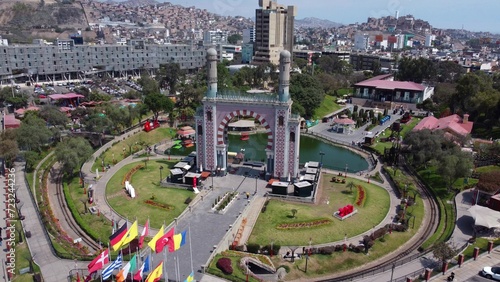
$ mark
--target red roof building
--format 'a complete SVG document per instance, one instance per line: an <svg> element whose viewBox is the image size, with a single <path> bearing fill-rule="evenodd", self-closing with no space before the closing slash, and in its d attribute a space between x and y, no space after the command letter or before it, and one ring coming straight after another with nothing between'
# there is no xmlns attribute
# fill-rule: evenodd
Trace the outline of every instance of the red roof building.
<svg viewBox="0 0 500 282"><path fill-rule="evenodd" d="M394 77L390 74L386 74L374 77L358 83L354 85L354 91L353 98L357 98L358 103L369 101L375 107L391 109L398 107L403 107L409 109L416 110L416 104L421 103L432 96L435 88L413 82L407 81L394 81Z"/></svg>
<svg viewBox="0 0 500 282"><path fill-rule="evenodd" d="M16 119L14 114L7 114L5 115L4 116L4 128L7 129L12 128L16 128L20 127L21 121L17 119Z"/></svg>
<svg viewBox="0 0 500 282"><path fill-rule="evenodd" d="M429 116L423 119L414 127L413 131L417 131L425 129L428 129L432 131L437 130L442 130L446 133L458 137L464 137L470 134L472 130L473 126L473 122L468 120L469 116L468 114L465 114L463 118L456 114L442 118L438 119L433 116Z"/></svg>

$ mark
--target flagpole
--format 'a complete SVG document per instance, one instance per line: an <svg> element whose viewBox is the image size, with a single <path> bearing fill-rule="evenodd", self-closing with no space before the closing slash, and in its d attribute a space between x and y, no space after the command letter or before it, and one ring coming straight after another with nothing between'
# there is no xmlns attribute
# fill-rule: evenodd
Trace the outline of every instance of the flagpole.
<svg viewBox="0 0 500 282"><path fill-rule="evenodd" d="M168 275L166 266L167 262L167 258L166 249L164 249L164 261L163 268L165 275L165 281L168 282Z"/></svg>
<svg viewBox="0 0 500 282"><path fill-rule="evenodd" d="M192 273L194 272L193 267L193 259L192 252L191 237L190 222L188 225L189 241L190 255L191 269Z"/></svg>
<svg viewBox="0 0 500 282"><path fill-rule="evenodd" d="M180 281L181 281L180 265L178 258L178 256L176 253L177 267L177 276L178 274L177 280Z"/></svg>

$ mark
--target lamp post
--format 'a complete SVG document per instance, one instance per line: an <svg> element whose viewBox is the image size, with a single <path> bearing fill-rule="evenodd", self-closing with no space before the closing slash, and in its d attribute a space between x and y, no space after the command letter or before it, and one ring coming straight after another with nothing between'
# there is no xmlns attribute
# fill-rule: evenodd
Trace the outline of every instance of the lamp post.
<svg viewBox="0 0 500 282"><path fill-rule="evenodd" d="M345 169L345 174L344 178L348 177L347 176L348 164L346 164Z"/></svg>
<svg viewBox="0 0 500 282"><path fill-rule="evenodd" d="M255 188L254 195L258 194L257 193L257 186L258 176L255 176Z"/></svg>
<svg viewBox="0 0 500 282"><path fill-rule="evenodd" d="M162 178L162 174L163 166L161 166L159 167L160 175L160 184L161 186Z"/></svg>
<svg viewBox="0 0 500 282"><path fill-rule="evenodd" d="M393 277L395 268L395 264L392 265L391 277L390 281L392 282L393 281Z"/></svg>
<svg viewBox="0 0 500 282"><path fill-rule="evenodd" d="M319 152L320 158L320 167L324 166L323 165L323 157L325 154L325 153L321 151Z"/></svg>
<svg viewBox="0 0 500 282"><path fill-rule="evenodd" d="M273 250L274 252L273 248L274 242L272 239L271 244L270 255L271 259L273 255Z"/></svg>

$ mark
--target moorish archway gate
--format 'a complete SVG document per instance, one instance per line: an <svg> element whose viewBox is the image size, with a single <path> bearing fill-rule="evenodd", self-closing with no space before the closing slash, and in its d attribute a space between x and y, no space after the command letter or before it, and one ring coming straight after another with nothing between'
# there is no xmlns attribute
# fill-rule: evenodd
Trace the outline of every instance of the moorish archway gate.
<svg viewBox="0 0 500 282"><path fill-rule="evenodd" d="M268 136L268 140L266 148L266 171L267 177L285 179L289 177L295 178L299 171L300 116L291 114L292 101L289 94L290 60L290 53L284 50L280 55L280 73L279 90L277 94L252 94L229 91L217 91L217 52L213 49L208 49L207 55L208 89L202 102L203 106L196 112L197 162L206 170L214 172L219 171L225 174L227 170L227 127L232 118L239 116L250 116L258 120L265 129Z"/></svg>

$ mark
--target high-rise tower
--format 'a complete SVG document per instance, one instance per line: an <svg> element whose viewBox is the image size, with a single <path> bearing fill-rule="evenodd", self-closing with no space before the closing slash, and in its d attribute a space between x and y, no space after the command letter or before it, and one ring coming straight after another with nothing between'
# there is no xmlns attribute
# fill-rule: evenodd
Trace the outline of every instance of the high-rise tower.
<svg viewBox="0 0 500 282"><path fill-rule="evenodd" d="M254 53L255 51L253 62L257 64L268 63L279 64L279 55L282 50L287 50L291 53L293 52L294 34L294 21L296 14L296 6L291 6L285 7L284 5L280 5L274 0L259 0L259 5L261 8L256 10L255 37Z"/></svg>

